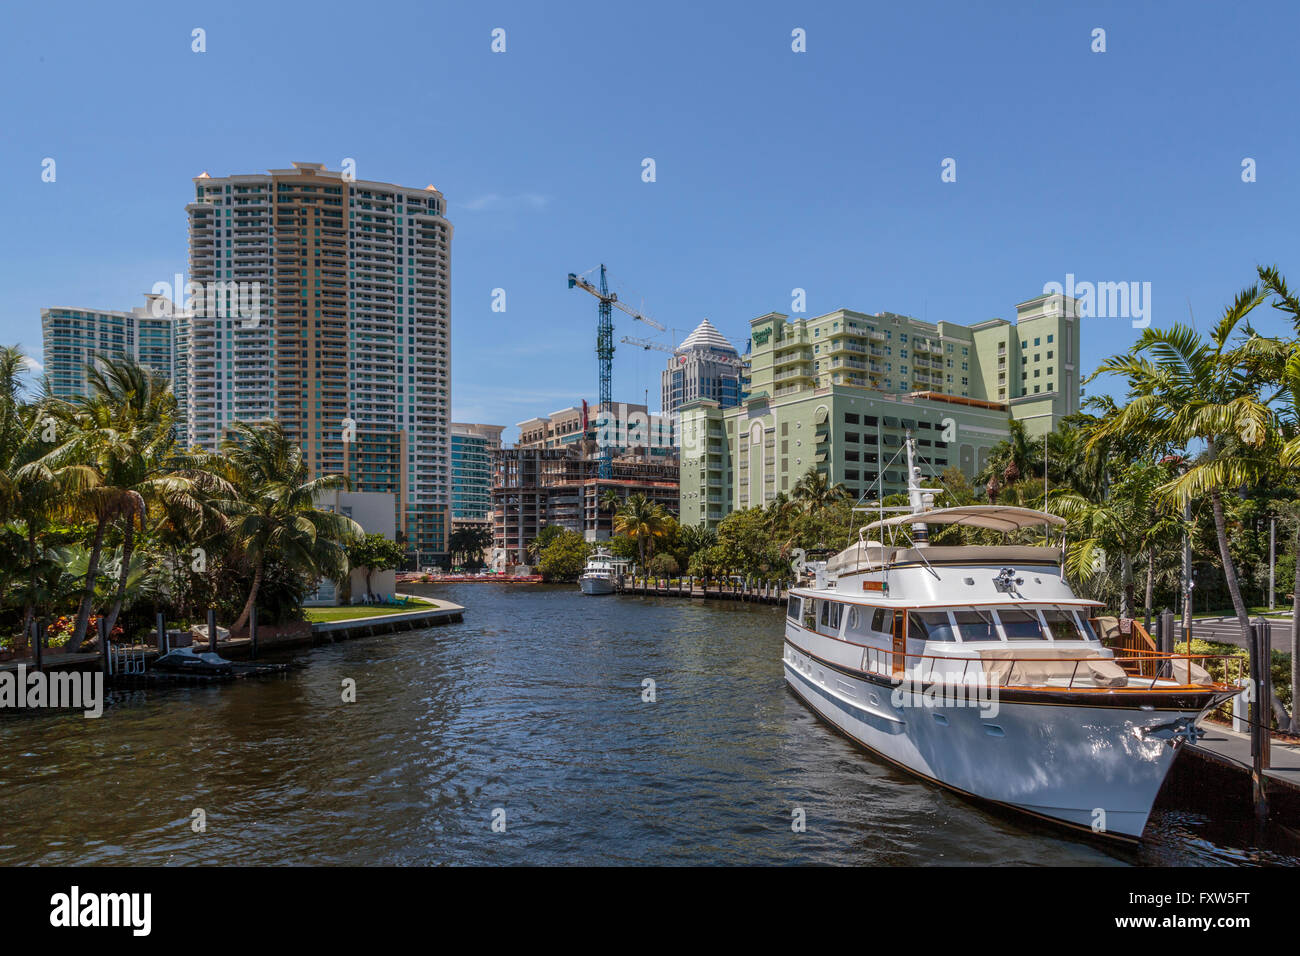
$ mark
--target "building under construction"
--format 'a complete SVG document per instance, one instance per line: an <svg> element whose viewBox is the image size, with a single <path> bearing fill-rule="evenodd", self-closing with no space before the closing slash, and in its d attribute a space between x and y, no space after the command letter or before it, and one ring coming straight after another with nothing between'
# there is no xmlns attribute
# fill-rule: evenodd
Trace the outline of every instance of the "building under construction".
<svg viewBox="0 0 1300 956"><path fill-rule="evenodd" d="M494 455L492 502L494 545L493 564L500 569L533 563L527 549L543 528L552 524L583 534L588 541L608 540L612 532L613 513L601 503L611 489L622 499L638 491L676 516L679 502L679 469L676 456L622 453L612 459L612 478L599 478L600 457L594 446L584 449L575 444L550 448L534 445L503 449Z"/></svg>

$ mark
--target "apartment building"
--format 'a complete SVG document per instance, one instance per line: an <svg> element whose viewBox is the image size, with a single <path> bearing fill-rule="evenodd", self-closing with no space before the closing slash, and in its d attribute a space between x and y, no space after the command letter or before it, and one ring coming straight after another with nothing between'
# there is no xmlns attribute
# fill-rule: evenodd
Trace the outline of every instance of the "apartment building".
<svg viewBox="0 0 1300 956"><path fill-rule="evenodd" d="M1009 435L1009 420L1022 420L1030 437L1040 438L1078 408L1079 392L1077 300L1042 295L1018 304L1016 322L994 319L968 326L945 322L932 324L893 313L868 314L842 310L805 320L772 313L751 321L751 386L740 406L729 409L703 399L683 406L679 427L681 448L681 521L713 526L732 510L763 505L780 492L790 493L802 474L814 468L864 502L906 490L906 470L901 451L905 435L912 431L927 476L954 465L972 478L984 467L991 449Z"/></svg>
<svg viewBox="0 0 1300 956"><path fill-rule="evenodd" d="M493 455L501 449L501 436L505 426L479 424L451 423L451 449L452 487L451 520L452 529L463 526L490 527L492 510L491 501Z"/></svg>
<svg viewBox="0 0 1300 956"><path fill-rule="evenodd" d="M179 437L184 438L184 418L188 401L188 369L186 358L188 351L190 315L166 297L158 294L145 294L145 305L126 311L50 307L41 310L45 378L52 396L65 400L89 394L88 370L95 357L130 358L164 376L171 384L181 411L182 425Z"/></svg>
<svg viewBox="0 0 1300 956"><path fill-rule="evenodd" d="M205 289L226 289L227 296L202 295L191 320L189 441L215 449L233 422L274 418L301 440L312 474L346 473L357 492L386 492L394 497L396 534L412 552L446 553L450 503L450 252L453 229L445 217L445 197L431 185L422 189L357 179L315 163L292 163L291 168L213 178L205 172L195 179L195 199L188 205L191 279Z"/></svg>

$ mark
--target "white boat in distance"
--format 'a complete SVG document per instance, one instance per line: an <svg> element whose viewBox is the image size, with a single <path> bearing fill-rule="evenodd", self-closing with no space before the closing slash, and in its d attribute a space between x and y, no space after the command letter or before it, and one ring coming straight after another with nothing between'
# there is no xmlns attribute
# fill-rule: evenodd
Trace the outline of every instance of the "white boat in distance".
<svg viewBox="0 0 1300 956"><path fill-rule="evenodd" d="M1152 654L1118 656L1099 640L1090 618L1099 603L1075 597L1064 577L1064 519L1038 510L990 505L932 509L932 491L922 488L911 437L907 445L910 507L908 513L873 521L860 530L858 542L817 568L815 585L790 589L782 664L787 684L818 715L863 747L916 775L965 795L1109 837L1139 840L1156 797L1181 744L1198 736L1197 720L1239 689L1211 680L1203 656ZM1034 526L1063 530L1057 545L930 546L929 526L953 524L1010 532Z"/></svg>
<svg viewBox="0 0 1300 956"><path fill-rule="evenodd" d="M627 565L625 561L617 558L604 549L598 548L589 557L579 581L582 593L588 595L605 595L614 593L617 578L624 573Z"/></svg>

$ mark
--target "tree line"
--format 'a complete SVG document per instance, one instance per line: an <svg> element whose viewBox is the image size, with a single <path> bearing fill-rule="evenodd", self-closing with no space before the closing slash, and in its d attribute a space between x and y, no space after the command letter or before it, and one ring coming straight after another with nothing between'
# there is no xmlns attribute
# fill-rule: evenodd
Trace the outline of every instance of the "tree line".
<svg viewBox="0 0 1300 956"><path fill-rule="evenodd" d="M27 384L29 363L18 348L0 348L0 646L12 651L27 644L35 621L47 622L48 643L78 649L97 638L99 622L113 640L151 629L158 610L176 624L202 620L211 606L236 631L244 628L255 605L269 623L294 618L322 579L344 582L352 566L375 570L395 566L396 545L369 540L355 520L321 506L324 496L350 487L345 476L334 474L312 475L300 443L275 422L234 423L217 453L185 448L178 439L179 413L176 397L165 378L128 359L98 357L88 366L88 394L67 400L52 397L46 384L33 397Z"/></svg>

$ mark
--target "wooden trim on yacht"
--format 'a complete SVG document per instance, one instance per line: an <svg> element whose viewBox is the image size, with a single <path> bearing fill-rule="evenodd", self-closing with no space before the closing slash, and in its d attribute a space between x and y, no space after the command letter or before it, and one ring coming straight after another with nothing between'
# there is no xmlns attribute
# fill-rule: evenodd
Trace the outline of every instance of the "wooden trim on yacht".
<svg viewBox="0 0 1300 956"><path fill-rule="evenodd" d="M1131 709L1149 704L1152 711L1174 711L1201 710L1230 698L1237 690L1196 689L1191 685L1172 686L1160 689L1147 687L1128 688L1042 688L997 685L998 700L1002 703L1018 703L1049 706ZM784 641L809 658L834 671L891 690L899 684L888 676L833 662L814 653L792 640L787 634ZM932 686L958 686L935 681ZM887 657L891 651L879 649ZM923 657L909 654L905 657Z"/></svg>

